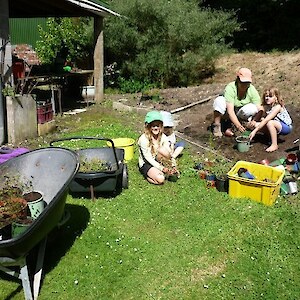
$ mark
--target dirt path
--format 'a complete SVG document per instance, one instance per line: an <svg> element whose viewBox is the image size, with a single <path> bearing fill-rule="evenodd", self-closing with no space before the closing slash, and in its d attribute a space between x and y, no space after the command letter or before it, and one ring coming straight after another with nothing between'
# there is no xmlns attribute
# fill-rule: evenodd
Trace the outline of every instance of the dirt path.
<svg viewBox="0 0 300 300"><path fill-rule="evenodd" d="M172 111L184 106L190 106L191 103L199 102L204 99L210 98L209 100L183 110L173 113L173 115L177 123L176 130L182 135L203 146L217 151L232 161L245 160L253 162L258 162L264 159L272 161L282 157L286 157L288 150L294 147L293 141L299 138L300 112L300 90L298 86L300 79L300 53L296 53L276 54L265 54L257 53L235 54L221 58L216 65L218 71L214 77L207 79L205 83L194 87L166 89L160 91L160 101L156 102L148 100L141 102L141 95L115 95L115 100L126 99L126 104L134 107ZM270 153L264 152L269 142L264 139L257 138L251 145L249 151L245 153L237 152L235 139L227 137L217 138L213 138L208 128L212 121L212 102L216 95L223 91L226 84L235 79L236 70L245 65L253 71L254 84L260 93L266 87L273 85L279 88L285 100L288 109L293 119L293 132L290 134L281 138L279 142L279 148L276 152Z"/></svg>

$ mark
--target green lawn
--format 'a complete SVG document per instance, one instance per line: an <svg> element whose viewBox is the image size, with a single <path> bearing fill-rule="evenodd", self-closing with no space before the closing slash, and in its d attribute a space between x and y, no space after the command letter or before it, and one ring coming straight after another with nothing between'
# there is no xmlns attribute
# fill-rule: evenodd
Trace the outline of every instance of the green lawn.
<svg viewBox="0 0 300 300"><path fill-rule="evenodd" d="M129 187L115 197L103 197L95 200L74 198L70 195L67 200L67 208L71 214L70 220L58 231L53 232L49 237L46 254L44 276L39 299L277 299L299 299L300 282L299 227L299 196L279 197L274 206L268 207L247 199L231 199L228 194L219 192L213 188L207 188L205 181L200 179L193 167L196 162L201 162L203 157L195 154L188 148L180 159L181 178L176 182L167 182L162 186L155 186L146 182L139 173L137 167L137 150L136 145L134 159L128 162L129 174ZM60 136L83 135L98 135L110 137L131 137L136 139L139 134L130 126L124 126L124 121L140 117L124 114L102 115L98 113L96 119L85 121L83 115L73 116L63 121L81 125L66 132ZM16 290L20 284L1 276L0 299L23 299L23 290Z"/></svg>

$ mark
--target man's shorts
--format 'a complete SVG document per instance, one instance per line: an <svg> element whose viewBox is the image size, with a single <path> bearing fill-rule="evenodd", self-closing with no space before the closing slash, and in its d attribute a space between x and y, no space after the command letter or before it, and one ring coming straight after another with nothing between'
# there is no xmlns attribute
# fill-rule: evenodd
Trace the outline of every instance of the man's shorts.
<svg viewBox="0 0 300 300"><path fill-rule="evenodd" d="M248 103L242 107L238 108L235 107L235 112L237 117L242 120L247 121L249 121L249 118L254 116L254 115L258 113L258 110L256 105L252 103ZM226 100L224 96L218 96L214 101L213 106L214 110L219 112L221 115L225 115L226 111Z"/></svg>

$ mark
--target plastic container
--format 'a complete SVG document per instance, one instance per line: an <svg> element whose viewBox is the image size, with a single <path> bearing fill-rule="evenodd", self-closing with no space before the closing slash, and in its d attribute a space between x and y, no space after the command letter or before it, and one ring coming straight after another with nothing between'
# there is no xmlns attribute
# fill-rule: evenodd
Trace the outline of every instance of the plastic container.
<svg viewBox="0 0 300 300"><path fill-rule="evenodd" d="M52 104L50 103L46 103L48 104L37 105L37 118L38 124L43 124L52 120L53 120L53 113Z"/></svg>
<svg viewBox="0 0 300 300"><path fill-rule="evenodd" d="M237 138L236 136L237 148L239 152L248 152L250 147L250 141L248 137L244 136L238 136Z"/></svg>
<svg viewBox="0 0 300 300"><path fill-rule="evenodd" d="M134 150L134 146L135 140L131 138L116 138L111 140L114 142L114 146L117 148L124 149L125 153L125 158L124 156L125 161L128 161L132 159L133 158ZM107 142L107 144L110 148L111 147L111 143L109 142Z"/></svg>
<svg viewBox="0 0 300 300"><path fill-rule="evenodd" d="M264 204L269 206L273 205L278 195L280 190L280 186L284 176L284 170L272 167L254 163L243 161L238 161L228 173L229 183L229 196L236 198L249 198L255 201L260 202ZM240 168L244 168L248 170L256 179L249 179L238 176L238 171Z"/></svg>

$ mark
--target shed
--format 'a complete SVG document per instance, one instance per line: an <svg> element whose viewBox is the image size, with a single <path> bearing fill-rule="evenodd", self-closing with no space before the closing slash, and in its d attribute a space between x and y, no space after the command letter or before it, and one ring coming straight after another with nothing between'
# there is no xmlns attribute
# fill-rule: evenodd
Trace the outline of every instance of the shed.
<svg viewBox="0 0 300 300"><path fill-rule="evenodd" d="M103 99L103 70L104 66L103 53L103 18L109 16L119 16L119 14L104 6L103 2L96 0L62 0L58 1L48 0L0 0L0 85L2 91L3 84L11 80L12 66L11 47L9 39L9 18L28 18L61 17L74 17L89 16L94 18L94 34L95 38L94 59L94 73L95 95L95 101L100 103ZM0 144L3 144L5 139L5 121L4 100L1 92L0 97Z"/></svg>

